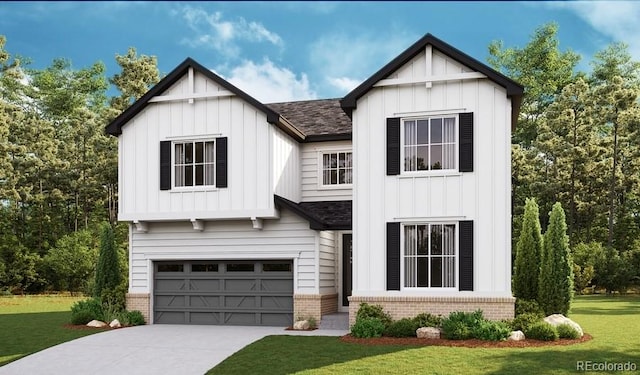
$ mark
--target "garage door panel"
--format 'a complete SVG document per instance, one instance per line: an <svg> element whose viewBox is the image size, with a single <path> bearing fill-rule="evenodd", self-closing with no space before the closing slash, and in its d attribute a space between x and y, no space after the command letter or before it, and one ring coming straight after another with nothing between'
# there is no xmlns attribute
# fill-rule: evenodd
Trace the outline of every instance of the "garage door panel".
<svg viewBox="0 0 640 375"><path fill-rule="evenodd" d="M154 262L154 323L191 324L261 325L282 326L292 325L293 320L293 282L292 261L179 261L175 262Z"/></svg>

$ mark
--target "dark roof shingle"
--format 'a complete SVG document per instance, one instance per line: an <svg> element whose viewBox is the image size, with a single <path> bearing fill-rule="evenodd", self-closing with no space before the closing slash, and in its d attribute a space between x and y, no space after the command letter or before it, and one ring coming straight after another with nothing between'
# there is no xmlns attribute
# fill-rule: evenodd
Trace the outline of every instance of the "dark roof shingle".
<svg viewBox="0 0 640 375"><path fill-rule="evenodd" d="M311 229L320 230L352 230L352 200L336 201L329 201L307 202L296 203L285 198L275 195L274 200L277 206L287 208L308 221Z"/></svg>
<svg viewBox="0 0 640 375"><path fill-rule="evenodd" d="M307 141L318 140L325 136L333 136L340 135L345 136L341 139L351 139L352 127L350 118L346 114L340 105L340 99L322 99L316 100L274 103L265 104L267 107L278 113L303 132L309 139Z"/></svg>

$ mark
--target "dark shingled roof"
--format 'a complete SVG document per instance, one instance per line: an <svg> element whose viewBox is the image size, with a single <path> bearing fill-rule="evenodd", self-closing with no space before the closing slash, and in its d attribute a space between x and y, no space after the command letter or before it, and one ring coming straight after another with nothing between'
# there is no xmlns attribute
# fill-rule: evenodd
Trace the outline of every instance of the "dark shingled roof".
<svg viewBox="0 0 640 375"><path fill-rule="evenodd" d="M331 201L305 202L297 203L281 197L275 194L274 199L276 206L280 207L284 207L289 209L298 215L309 221L311 229L318 230L352 230L352 200L340 201Z"/></svg>
<svg viewBox="0 0 640 375"><path fill-rule="evenodd" d="M307 137L306 142L326 140L334 140L351 139L352 127L351 121L340 105L340 99L322 99L320 100L314 100L266 104L267 107L278 113L303 132Z"/></svg>

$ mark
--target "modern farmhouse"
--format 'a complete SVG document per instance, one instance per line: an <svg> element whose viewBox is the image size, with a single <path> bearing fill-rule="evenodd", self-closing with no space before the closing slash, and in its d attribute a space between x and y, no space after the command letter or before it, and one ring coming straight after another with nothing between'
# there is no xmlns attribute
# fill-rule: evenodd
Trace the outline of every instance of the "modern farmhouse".
<svg viewBox="0 0 640 375"><path fill-rule="evenodd" d="M342 99L332 99L263 104L192 59L187 59L110 124L105 130L119 140L119 220L130 222L128 308L141 310L151 323L265 325L287 326L298 317L320 317L339 311L348 311L352 321L361 302L380 304L395 318L428 312L444 314L456 310L482 309L490 319L513 317L514 299L511 293L510 140L523 92L522 86L428 33Z"/></svg>

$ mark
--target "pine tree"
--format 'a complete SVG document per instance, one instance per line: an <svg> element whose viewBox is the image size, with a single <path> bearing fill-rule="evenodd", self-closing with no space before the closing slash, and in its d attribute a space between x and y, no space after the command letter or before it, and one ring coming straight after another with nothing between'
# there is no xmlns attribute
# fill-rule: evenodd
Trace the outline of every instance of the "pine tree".
<svg viewBox="0 0 640 375"><path fill-rule="evenodd" d="M515 297L528 300L536 300L538 296L538 282L540 271L540 259L542 251L542 245L543 241L539 218L539 208L534 198L528 198L526 201L523 221L519 239L516 246L516 252L515 267L513 281L513 292Z"/></svg>
<svg viewBox="0 0 640 375"><path fill-rule="evenodd" d="M119 286L122 278L113 229L109 223L103 223L101 229L100 250L98 262L96 269L96 276L94 292L94 297L99 297L106 291L112 290Z"/></svg>
<svg viewBox="0 0 640 375"><path fill-rule="evenodd" d="M570 255L568 243L567 228L564 211L560 203L558 202L553 205L549 220L549 225L544 235L543 244L543 254L540 272L538 302L547 315L559 313L566 315L570 309L570 306L573 295L573 267Z"/></svg>

